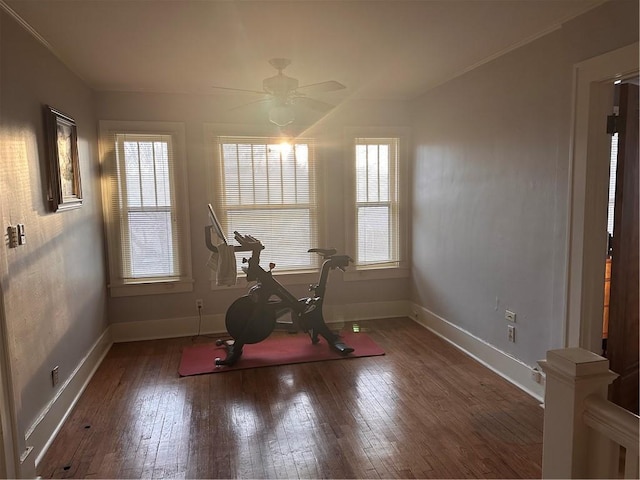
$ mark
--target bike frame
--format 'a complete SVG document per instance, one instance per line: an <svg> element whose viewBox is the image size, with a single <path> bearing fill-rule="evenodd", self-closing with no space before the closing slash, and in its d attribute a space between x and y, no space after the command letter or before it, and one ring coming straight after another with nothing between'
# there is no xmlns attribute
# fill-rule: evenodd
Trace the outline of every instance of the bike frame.
<svg viewBox="0 0 640 480"><path fill-rule="evenodd" d="M268 306L270 298L275 295L281 301L272 305L279 310L286 309L291 310L298 316L304 315L309 309L311 303L317 308L322 308L329 272L336 268L343 270L347 267L351 259L345 255L331 255L325 259L322 265L318 283L309 287L309 290L314 293L314 297L308 297L298 298L293 295L281 284L275 279L270 271L265 271L259 264L259 250L254 250L252 256L247 261L248 267L243 268L247 276L247 281L256 281L260 287L261 293L259 301L263 301ZM327 249L322 251L329 252Z"/></svg>
<svg viewBox="0 0 640 480"><path fill-rule="evenodd" d="M233 365L240 357L245 343L256 343L266 338L277 325L293 326L297 330L301 328L310 335L313 345L319 342L318 334L325 338L330 347L344 355L351 353L353 349L343 343L338 335L332 332L325 323L322 310L323 303L329 272L336 268L344 271L352 260L348 255L336 255L336 249L312 249L308 251L320 254L324 259L321 269L318 283L310 286L309 290L313 292L313 296L297 298L273 277L271 270L267 271L260 266L260 252L264 248L259 240L251 236L234 232L234 239L239 243L234 248L235 252L246 251L251 252L251 257L242 261L248 265L242 268L248 282L256 282L247 295L239 298L229 307L225 320L233 341L217 341L218 346L224 344L227 349L227 359L216 358L216 365ZM226 240L211 206L208 205L213 224L205 227L205 242L211 252L217 252L217 247L211 243L212 229L227 244ZM276 322L285 312L292 312L292 322Z"/></svg>

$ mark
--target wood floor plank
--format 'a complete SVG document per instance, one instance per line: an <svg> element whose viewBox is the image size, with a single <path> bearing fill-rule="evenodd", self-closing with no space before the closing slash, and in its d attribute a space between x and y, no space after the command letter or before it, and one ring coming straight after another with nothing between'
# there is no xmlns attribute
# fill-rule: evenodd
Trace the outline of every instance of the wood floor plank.
<svg viewBox="0 0 640 480"><path fill-rule="evenodd" d="M182 378L176 374L183 346L216 340L208 337L170 339L113 345L38 467L38 474L44 478L510 478L540 478L541 470L543 412L536 401L451 345L410 320L405 318L358 322L359 331L365 331L387 352L385 356L272 367Z"/></svg>

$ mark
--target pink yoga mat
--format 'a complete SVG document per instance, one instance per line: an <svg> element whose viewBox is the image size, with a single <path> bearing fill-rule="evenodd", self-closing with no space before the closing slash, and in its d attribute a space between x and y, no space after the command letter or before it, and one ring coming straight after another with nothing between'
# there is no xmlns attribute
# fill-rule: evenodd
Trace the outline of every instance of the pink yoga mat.
<svg viewBox="0 0 640 480"><path fill-rule="evenodd" d="M321 336L318 344L313 345L308 335L303 333L291 334L275 334L263 341L255 344L244 345L242 357L232 366L215 366L215 357L225 358L226 354L223 346L217 347L214 341L204 344L196 344L184 347L178 372L180 376L185 376L209 373L218 373L242 369L291 364L384 355L384 351L368 336L364 333L345 332L340 335L344 342L356 350L346 356L342 355L329 347L325 340Z"/></svg>

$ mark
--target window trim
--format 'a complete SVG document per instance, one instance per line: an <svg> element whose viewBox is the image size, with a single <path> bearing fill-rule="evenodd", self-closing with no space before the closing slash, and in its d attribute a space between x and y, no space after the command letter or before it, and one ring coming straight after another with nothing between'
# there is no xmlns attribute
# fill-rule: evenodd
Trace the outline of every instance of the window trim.
<svg viewBox="0 0 640 480"><path fill-rule="evenodd" d="M216 188L219 188L221 162L219 156L219 137L279 138L287 137L295 140L299 137L293 134L285 135L278 129L270 126L239 124L227 124L205 123L203 127L204 131L207 178L207 201L216 207L217 201ZM310 149L313 153L313 163L314 167L313 180L313 186L315 198L316 232L318 247L323 246L325 229L324 220L324 192L322 184L322 167L319 160L317 141L314 137L302 137L310 142ZM321 266L319 261L315 267L293 271L282 270L278 271L277 266L273 273L283 285L305 285L317 281L317 276ZM235 286L220 286L216 285L215 272L211 271L210 286L211 290L219 290L239 288L246 288L245 274L239 272L237 276L238 280ZM260 259L263 265L270 260L266 257Z"/></svg>
<svg viewBox="0 0 640 480"><path fill-rule="evenodd" d="M102 174L102 193L109 274L109 289L111 297L131 296L189 292L193 290L189 213L186 160L185 128L183 123L173 122L114 121L99 121L100 137L99 141L100 163ZM114 190L116 184L111 177L107 162L112 161L114 153L112 141L116 134L167 135L172 137L173 157L173 168L172 189L175 194L175 211L181 234L182 243L176 247L182 274L178 277L156 277L137 280L124 280L121 275L123 250L120 240L120 222L113 214L110 207L112 200L117 194Z"/></svg>
<svg viewBox="0 0 640 480"><path fill-rule="evenodd" d="M398 247L399 261L372 265L352 265L343 276L346 281L394 278L407 278L410 274L410 261L408 212L409 208L409 177L408 173L409 163L408 157L410 136L408 127L389 126L391 127L345 127L344 132L344 148L345 182L344 186L345 198L345 242L348 251L356 252L357 248L356 215L356 172L355 151L356 139L360 138L375 139L397 139L398 144L397 155L397 199Z"/></svg>

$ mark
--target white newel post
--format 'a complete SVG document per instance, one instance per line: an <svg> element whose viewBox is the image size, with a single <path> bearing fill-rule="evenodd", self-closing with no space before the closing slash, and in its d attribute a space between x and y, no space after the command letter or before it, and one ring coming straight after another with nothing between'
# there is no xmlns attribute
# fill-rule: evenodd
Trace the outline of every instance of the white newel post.
<svg viewBox="0 0 640 480"><path fill-rule="evenodd" d="M583 421L584 403L585 398L593 394L607 398L608 386L618 375L610 371L608 360L592 352L579 348L548 350L546 359L538 362L546 375L542 473L542 478L585 478L589 476L587 469L588 463L588 428Z"/></svg>

